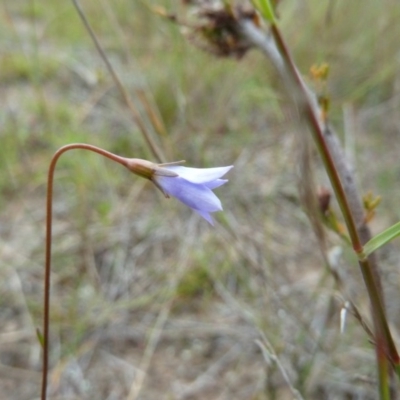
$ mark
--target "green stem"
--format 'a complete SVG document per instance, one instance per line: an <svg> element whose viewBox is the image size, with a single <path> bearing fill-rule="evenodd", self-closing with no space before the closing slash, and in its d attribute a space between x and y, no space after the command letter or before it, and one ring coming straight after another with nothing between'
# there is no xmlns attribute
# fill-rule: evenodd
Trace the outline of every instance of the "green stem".
<svg viewBox="0 0 400 400"><path fill-rule="evenodd" d="M359 264L370 300L375 324L375 329L380 331L375 333L377 335L376 340L378 341L378 336L383 335L386 341L386 349L385 351L386 355L394 365L398 365L400 361L387 321L386 316L381 297L376 289L374 277L367 258L359 261Z"/></svg>
<svg viewBox="0 0 400 400"><path fill-rule="evenodd" d="M294 81L298 93L295 94L297 100L297 95L301 99L297 102L306 116L306 120L309 122L314 141L320 154L334 191L346 224L352 244L353 248L357 255L363 254L363 245L349 203L346 193L341 182L340 177L325 140L321 126L311 104L308 93L292 59L290 53L276 24L272 24L271 28L272 34L283 58L289 74ZM394 365L399 365L399 357L388 324L383 303L383 298L378 280L380 278L375 276L368 258L359 261L360 266L368 293L370 299L375 329L376 341L381 344L375 346L377 355L378 371L380 382L381 394L386 393L388 387L387 372L387 356ZM379 353L383 350L384 357Z"/></svg>
<svg viewBox="0 0 400 400"><path fill-rule="evenodd" d="M378 374L379 388L380 400L390 400L391 396L390 394L389 381L389 369L388 360L384 350L384 343L378 340L376 344L378 363Z"/></svg>
<svg viewBox="0 0 400 400"><path fill-rule="evenodd" d="M353 247L356 253L362 252L362 244L359 238L356 225L344 190L332 158L326 143L324 139L324 135L319 122L308 99L308 95L305 88L302 80L293 61L281 34L277 26L274 24L271 29L277 45L291 74L294 79L298 89L304 111L311 126L311 131L315 143L320 154L334 191L336 195L339 206L345 219Z"/></svg>

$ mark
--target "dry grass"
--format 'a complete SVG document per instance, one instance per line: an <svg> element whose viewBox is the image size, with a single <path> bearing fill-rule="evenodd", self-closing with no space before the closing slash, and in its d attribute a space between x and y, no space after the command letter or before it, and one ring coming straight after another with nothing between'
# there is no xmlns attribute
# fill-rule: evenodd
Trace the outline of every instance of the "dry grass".
<svg viewBox="0 0 400 400"><path fill-rule="evenodd" d="M139 2L120 2L112 7L105 0L98 3L81 2L126 88L132 95L140 88L155 101L169 135L159 140L171 160L186 158L188 165L205 166L235 164L229 183L218 191L225 208L214 230L174 200L166 200L151 186L97 156L76 151L62 156L57 172L53 253L50 393L54 399L286 399L293 398L274 357L278 358L293 386L307 399L376 399L374 353L359 322L349 315L345 332L340 334L339 313L348 297L354 300L368 322L368 303L351 252L335 236L327 234L332 256L342 246L337 266L348 285L346 293L338 289L326 269L308 221L299 204L295 132L297 126L273 76L261 55L251 53L240 61L216 59L188 44L175 27L152 14ZM35 331L41 324L46 172L51 156L60 145L76 141L92 143L126 156L152 158L130 117L71 5L67 1L60 7L51 1L3 2L0 14L0 83L1 87L0 176L0 398L20 400L39 398L41 354ZM283 2L280 11L285 34L304 73L315 62L326 60L331 63L332 118L341 128L344 104L350 106L343 137L354 160L362 188L383 195L383 203L372 226L376 232L399 220L399 104L398 17L400 9L396 1L386 1L384 6L357 1L351 3L334 1L332 22L326 23L324 1ZM390 320L398 343L399 303L398 242L394 242L381 253ZM314 161L319 184L327 183L316 157ZM180 2L170 2L171 9L184 11Z"/></svg>

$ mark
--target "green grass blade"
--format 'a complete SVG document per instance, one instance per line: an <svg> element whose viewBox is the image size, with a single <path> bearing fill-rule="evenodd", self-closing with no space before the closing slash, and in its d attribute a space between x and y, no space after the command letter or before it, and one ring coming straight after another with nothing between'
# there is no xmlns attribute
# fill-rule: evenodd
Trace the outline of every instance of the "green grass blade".
<svg viewBox="0 0 400 400"><path fill-rule="evenodd" d="M39 328L36 328L36 334L39 342L42 348L43 348L44 340L43 336Z"/></svg>
<svg viewBox="0 0 400 400"><path fill-rule="evenodd" d="M367 256L376 250L400 235L400 221L379 234L375 236L364 245L364 255Z"/></svg>
<svg viewBox="0 0 400 400"><path fill-rule="evenodd" d="M270 1L271 0L252 0L253 5L261 14L266 20L274 24L276 21L275 22L275 17L272 5Z"/></svg>
<svg viewBox="0 0 400 400"><path fill-rule="evenodd" d="M398 365L395 365L395 371L398 378L400 381L400 365L396 364Z"/></svg>

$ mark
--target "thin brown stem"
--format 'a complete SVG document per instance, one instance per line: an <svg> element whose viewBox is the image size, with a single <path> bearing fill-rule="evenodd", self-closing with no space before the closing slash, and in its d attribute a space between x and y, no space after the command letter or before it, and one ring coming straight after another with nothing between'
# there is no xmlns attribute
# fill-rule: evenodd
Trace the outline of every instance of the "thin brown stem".
<svg viewBox="0 0 400 400"><path fill-rule="evenodd" d="M363 243L360 233L366 229L364 225L358 227L351 209L347 194L344 189L339 175L337 169L326 142L324 133L312 106L306 89L278 27L272 24L271 31L273 36L292 78L295 81L298 92L300 106L303 111L310 126L312 135L324 164L329 177L349 232L353 248L357 255L361 254L363 249ZM387 322L379 273L372 265L373 259L368 258L360 262L360 266L364 279L365 284L370 298L372 311L375 325L376 335L383 335L386 348L387 355L393 363L398 364L399 357Z"/></svg>
<svg viewBox="0 0 400 400"><path fill-rule="evenodd" d="M399 356L390 331L386 316L384 298L377 261L373 253L365 260L362 256L363 246L371 237L369 229L365 222L364 211L352 172L348 166L333 130L326 123L318 113L319 109L313 94L306 86L293 60L279 29L274 23L271 27L271 35L266 35L250 21L243 19L240 24L244 35L251 43L262 50L268 57L276 68L292 98L307 122L330 179L346 223L354 250L361 261L359 263L370 300L375 328L375 340L383 344L385 354L393 365L398 366L400 361ZM374 346L377 353L378 365L381 359L378 353L378 347Z"/></svg>
<svg viewBox="0 0 400 400"><path fill-rule="evenodd" d="M115 84L122 95L123 99L131 113L134 121L139 128L145 140L158 162L165 162L165 158L163 152L155 142L142 119L131 98L125 89L121 81L115 71L107 56L95 34L77 0L71 0L78 13L85 27L94 43L97 50L105 64Z"/></svg>
<svg viewBox="0 0 400 400"><path fill-rule="evenodd" d="M50 302L50 283L51 261L52 231L52 212L53 190L54 175L56 164L60 156L67 151L74 149L81 149L91 151L97 153L118 163L126 166L126 159L102 149L92 145L80 143L76 143L72 144L66 145L56 151L51 160L48 173L46 205L46 228L45 251L45 265L44 288L44 297L43 310L44 314L43 325L43 364L42 377L41 400L46 400L47 389L48 367L49 339L49 322L50 318L49 314Z"/></svg>
<svg viewBox="0 0 400 400"><path fill-rule="evenodd" d="M357 254L362 251L362 244L360 240L355 222L342 184L335 165L325 141L323 132L320 124L309 101L306 100L308 96L301 79L279 30L276 25L271 25L271 31L282 56L285 60L285 65L290 69L291 77L295 80L297 89L300 91L299 95L302 108L311 126L311 131L320 154L322 158L334 190L336 194L339 205L347 225L352 244L354 249Z"/></svg>

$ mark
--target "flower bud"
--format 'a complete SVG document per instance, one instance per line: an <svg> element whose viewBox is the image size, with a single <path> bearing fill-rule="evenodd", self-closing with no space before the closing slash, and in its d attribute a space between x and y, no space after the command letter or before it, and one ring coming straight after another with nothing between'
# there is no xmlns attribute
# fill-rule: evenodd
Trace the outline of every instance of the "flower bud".
<svg viewBox="0 0 400 400"><path fill-rule="evenodd" d="M161 176L174 177L178 176L178 174L163 167L163 164L159 165L149 161L140 159L131 158L133 159L125 159L125 166L132 172L140 176L153 181L154 176Z"/></svg>
<svg viewBox="0 0 400 400"><path fill-rule="evenodd" d="M158 167L157 164L151 162L146 160L133 158L129 158L131 159L125 159L125 165L129 170L135 174L145 178L151 180L154 174L155 174Z"/></svg>

